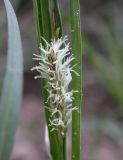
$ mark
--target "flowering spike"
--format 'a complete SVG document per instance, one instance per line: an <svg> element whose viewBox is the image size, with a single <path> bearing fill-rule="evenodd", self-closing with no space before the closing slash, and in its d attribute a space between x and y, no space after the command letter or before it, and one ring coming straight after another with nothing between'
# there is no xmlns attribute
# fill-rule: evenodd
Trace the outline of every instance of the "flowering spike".
<svg viewBox="0 0 123 160"><path fill-rule="evenodd" d="M37 60L39 61L38 65L32 68L32 70L36 70L41 74L35 77L36 78L42 78L46 80L47 82L47 86L45 86L47 90L49 95L47 98L47 102L44 103L50 102L50 108L46 107L51 112L51 116L49 120L50 122L49 126L51 126L51 131L58 131L63 137L65 134L67 129L69 124L70 124L72 117L72 112L77 109L75 108L77 107L72 107L73 93L77 91L70 90L72 91L69 90L69 86L72 80L72 76L71 73L72 71L76 73L77 74L73 69L74 65L73 68L70 63L73 61L74 57L70 53L70 43L67 43L67 35L63 38L57 39L53 39L50 44L43 38L42 38L44 42L46 47L44 48L41 43L39 49L40 47L41 54L39 55L33 54L34 56L33 60Z"/></svg>

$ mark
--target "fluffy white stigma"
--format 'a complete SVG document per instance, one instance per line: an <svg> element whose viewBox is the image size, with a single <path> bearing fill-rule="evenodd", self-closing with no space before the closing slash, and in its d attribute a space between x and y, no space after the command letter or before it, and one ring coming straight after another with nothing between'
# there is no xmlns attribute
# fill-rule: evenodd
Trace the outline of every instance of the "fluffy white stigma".
<svg viewBox="0 0 123 160"><path fill-rule="evenodd" d="M46 88L49 94L48 98L46 103L49 103L50 108L46 107L51 113L51 116L49 120L50 121L51 131L57 131L62 135L64 136L68 127L69 123L71 122L72 116L72 111L76 109L75 107L72 107L73 93L76 91L70 90L69 91L69 86L71 82L72 78L71 72L73 71L74 72L78 75L73 69L73 67L71 67L71 62L74 58L73 59L73 55L70 54L70 43L67 43L67 37L66 35L63 39L62 36L60 39L56 40L55 39L50 42L52 43L48 43L44 38L43 40L45 44L45 48L41 43L40 46L40 55L38 55L34 54L34 60L38 60L39 61L38 65L32 68L32 70L37 70L40 74L34 78L41 78L45 79L47 84Z"/></svg>

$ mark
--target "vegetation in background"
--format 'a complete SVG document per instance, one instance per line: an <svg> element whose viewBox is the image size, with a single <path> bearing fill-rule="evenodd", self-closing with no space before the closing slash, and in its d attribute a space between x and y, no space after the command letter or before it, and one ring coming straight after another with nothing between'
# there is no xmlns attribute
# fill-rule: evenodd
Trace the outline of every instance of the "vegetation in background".
<svg viewBox="0 0 123 160"><path fill-rule="evenodd" d="M87 52L90 62L94 65L95 69L100 77L102 82L103 82L110 94L114 97L118 104L119 109L122 113L123 109L123 83L122 85L123 77L123 70L122 72L123 64L123 52L122 41L123 39L122 30L120 22L117 22L117 16L118 16L120 11L115 10L112 14L114 15L112 19L111 17L110 20L105 22L98 19L98 25L96 28L96 32L100 38L102 40L99 40L99 41L101 45L102 51L98 49L99 50L95 49L95 48L87 38L85 38L85 51Z"/></svg>

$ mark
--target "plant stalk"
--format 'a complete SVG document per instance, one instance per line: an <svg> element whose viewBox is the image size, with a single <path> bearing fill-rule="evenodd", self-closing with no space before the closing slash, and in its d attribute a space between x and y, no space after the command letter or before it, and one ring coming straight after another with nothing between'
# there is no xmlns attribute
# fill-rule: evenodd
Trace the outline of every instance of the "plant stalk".
<svg viewBox="0 0 123 160"><path fill-rule="evenodd" d="M78 0L70 0L70 8L71 26L71 31L72 47L72 51L74 54L75 60L73 61L73 65L77 64L76 68L75 66L75 71L79 73L80 76L78 77L77 78L75 74L73 74L73 78L72 83L73 90L79 90L77 91L79 92L74 94L73 106L78 108L77 109L77 110L73 112L72 117L72 160L80 160L81 158L81 154L80 156L81 150L81 110L82 92L82 43L81 30L80 13L80 1Z"/></svg>
<svg viewBox="0 0 123 160"><path fill-rule="evenodd" d="M66 145L66 135L63 139L63 160L67 160L67 155L66 157L67 153L66 155L67 150Z"/></svg>
<svg viewBox="0 0 123 160"><path fill-rule="evenodd" d="M33 0L34 12L35 18L35 22L37 35L38 47L42 42L41 37L45 38L46 40L50 42L52 37L51 26L50 16L49 7L49 1L47 0ZM50 132L51 128L49 126L50 112L45 108L46 121L47 123L49 136L50 146L50 150L52 158L52 160L62 160L61 152L62 144L60 144L58 134L55 132ZM42 88L43 92L44 103L45 102L47 101L48 94L46 90L47 89ZM42 86L45 86L46 84L46 82L44 81L42 81ZM48 104L48 107L50 107L50 104Z"/></svg>
<svg viewBox="0 0 123 160"><path fill-rule="evenodd" d="M43 37L48 41L50 42L52 37L51 27L51 23L49 9L49 5L48 0L33 0L34 10L35 20L37 36L38 44L38 47L40 43L42 43L41 37ZM58 133L54 131L55 132L50 132L51 128L49 126L50 113L46 108L45 111L46 118L49 134L50 145L50 149L52 157L53 160L66 160L66 137L62 138L64 137L59 136L59 134ZM55 12L54 11L55 17L54 25L55 33L58 28L60 29L60 30L58 34L58 37L59 39L62 35L62 27L60 13L58 4L57 0L54 0L54 8L53 8ZM46 89L41 88L43 89L43 93L44 101L46 101L48 96ZM46 84L46 82L42 81L43 86L47 85ZM48 107L50 107L50 104L48 104Z"/></svg>

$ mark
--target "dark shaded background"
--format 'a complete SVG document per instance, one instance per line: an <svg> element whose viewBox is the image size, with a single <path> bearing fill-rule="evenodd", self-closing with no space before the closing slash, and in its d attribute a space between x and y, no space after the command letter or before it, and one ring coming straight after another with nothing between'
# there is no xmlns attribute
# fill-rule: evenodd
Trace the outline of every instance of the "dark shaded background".
<svg viewBox="0 0 123 160"><path fill-rule="evenodd" d="M123 2L119 0L81 0L81 18L82 26L83 48L83 96L82 119L82 154L83 160L123 160L123 130L122 126L123 120L123 85L123 43ZM35 64L32 60L32 53L39 53L36 44L36 36L34 26L34 22L32 1L28 0L11 0L12 3L16 11L21 30L24 53L24 66L25 70L24 77L24 92L22 109L15 139L15 142L11 159L14 160L49 160L49 155L47 147L44 142L45 121L41 95L40 81L34 80L34 73L30 72L30 68ZM7 37L6 16L3 4L3 2L0 2L0 88L2 85L2 80L4 75L6 59ZM64 32L70 36L70 28L69 24L70 20L68 12L69 8L68 2L60 0L63 20ZM92 55L90 55L90 48L93 48L93 53L95 58L92 59ZM68 152L70 156L70 144L71 138L68 141ZM101 57L97 59L97 55Z"/></svg>

